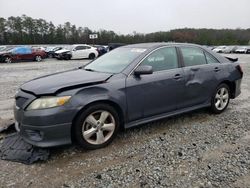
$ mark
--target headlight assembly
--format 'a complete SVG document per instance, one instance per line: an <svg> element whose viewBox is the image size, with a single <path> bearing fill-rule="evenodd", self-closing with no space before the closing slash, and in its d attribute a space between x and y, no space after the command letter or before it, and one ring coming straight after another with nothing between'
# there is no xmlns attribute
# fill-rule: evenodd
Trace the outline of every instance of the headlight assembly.
<svg viewBox="0 0 250 188"><path fill-rule="evenodd" d="M50 108L64 105L67 101L68 102L71 97L72 96L63 96L59 97L55 96L48 96L46 97L42 97L35 100L27 107L27 110L31 110L42 109Z"/></svg>

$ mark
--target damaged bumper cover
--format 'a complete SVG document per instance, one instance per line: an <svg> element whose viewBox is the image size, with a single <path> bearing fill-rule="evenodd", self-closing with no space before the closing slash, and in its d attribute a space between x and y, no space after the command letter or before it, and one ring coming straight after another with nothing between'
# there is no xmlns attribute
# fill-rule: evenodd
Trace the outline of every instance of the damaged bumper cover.
<svg viewBox="0 0 250 188"><path fill-rule="evenodd" d="M62 107L40 110L26 111L20 108L15 107L14 112L15 117L17 126L20 130L19 134L25 141L35 146L40 147L51 147L70 144L72 143L71 138L71 134L72 116L75 112L71 110L66 110Z"/></svg>

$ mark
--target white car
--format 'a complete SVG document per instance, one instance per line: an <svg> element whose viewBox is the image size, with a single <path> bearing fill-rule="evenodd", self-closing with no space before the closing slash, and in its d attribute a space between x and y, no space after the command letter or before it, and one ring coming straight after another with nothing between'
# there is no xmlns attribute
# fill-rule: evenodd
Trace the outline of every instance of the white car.
<svg viewBox="0 0 250 188"><path fill-rule="evenodd" d="M225 48L226 50L226 46L219 46L215 48L211 51L213 51L217 53L222 53Z"/></svg>
<svg viewBox="0 0 250 188"><path fill-rule="evenodd" d="M93 47L85 44L80 44L78 45L74 45L70 46L67 50L66 48L61 50L56 51L56 57L59 59L81 59L85 58L94 59L99 56L98 55L97 49Z"/></svg>
<svg viewBox="0 0 250 188"><path fill-rule="evenodd" d="M231 53L236 52L234 51L238 48L235 46L227 46L226 48L222 49L222 53Z"/></svg>
<svg viewBox="0 0 250 188"><path fill-rule="evenodd" d="M247 53L248 50L247 47L238 47L235 51L235 53Z"/></svg>

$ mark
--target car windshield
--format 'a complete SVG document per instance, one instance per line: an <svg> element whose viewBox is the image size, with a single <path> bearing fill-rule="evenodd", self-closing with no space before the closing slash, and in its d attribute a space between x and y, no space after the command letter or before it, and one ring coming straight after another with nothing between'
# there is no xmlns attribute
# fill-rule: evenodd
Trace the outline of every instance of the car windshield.
<svg viewBox="0 0 250 188"><path fill-rule="evenodd" d="M6 51L11 52L15 47L9 47L4 50Z"/></svg>
<svg viewBox="0 0 250 188"><path fill-rule="evenodd" d="M121 48L118 48L102 56L95 60L91 63L84 67L85 71L86 70L101 72L114 73L118 73L125 69L132 61L144 52L146 51L146 49L140 48L130 48L125 47Z"/></svg>

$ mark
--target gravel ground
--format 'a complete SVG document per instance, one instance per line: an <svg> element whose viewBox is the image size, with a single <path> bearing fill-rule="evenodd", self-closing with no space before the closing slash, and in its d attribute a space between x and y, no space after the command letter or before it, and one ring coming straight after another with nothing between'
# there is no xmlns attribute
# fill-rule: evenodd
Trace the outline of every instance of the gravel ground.
<svg viewBox="0 0 250 188"><path fill-rule="evenodd" d="M241 60L245 75L242 85L242 94L237 99L232 100L227 110L219 115L212 115L205 109L166 119L121 132L111 145L105 148L93 151L87 151L74 146L70 146L52 149L51 159L46 162L34 164L29 166L12 162L0 161L0 187L201 187L250 187L250 81L250 56L242 55L237 55ZM76 61L57 61L47 60L43 63L27 63L8 65L0 65L0 118L0 125L5 123L12 118L12 110L13 96L19 84L36 76L48 73L71 68L86 63L86 60Z"/></svg>

